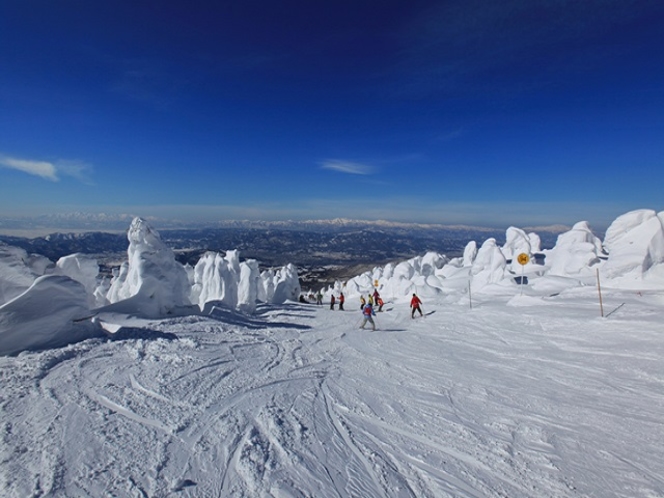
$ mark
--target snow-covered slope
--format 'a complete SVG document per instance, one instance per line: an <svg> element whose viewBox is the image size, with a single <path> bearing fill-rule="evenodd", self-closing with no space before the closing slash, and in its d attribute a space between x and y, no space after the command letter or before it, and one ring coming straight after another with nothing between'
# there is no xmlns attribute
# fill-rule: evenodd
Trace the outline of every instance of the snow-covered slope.
<svg viewBox="0 0 664 498"><path fill-rule="evenodd" d="M93 264L73 257L61 260L55 270L23 253L5 249L0 284L15 297L0 306L0 356L0 372L0 496L207 496L556 497L664 497L662 474L664 428L662 323L664 319L664 239L661 214L646 210L624 214L610 228L602 245L583 221L561 236L553 250L539 252L538 236L510 227L504 248L493 239L467 245L463 256L452 260L435 252L372 270L326 290L327 295L344 291L349 299L378 288L387 303L375 334L358 330L360 311L350 302L346 312L288 302L301 292L294 265L259 273L256 261L240 262L238 253L208 254L188 273L150 227L140 218L131 223L129 260L113 280L95 288L97 299L107 295L113 303L90 311ZM422 297L425 317L411 320L406 299L414 291ZM600 317L595 278L602 277L604 317ZM513 265L521 251L532 257L526 266ZM524 287L514 283L520 272L530 280ZM178 316L191 297L197 306ZM68 274L39 276L48 270Z"/></svg>
<svg viewBox="0 0 664 498"><path fill-rule="evenodd" d="M58 349L0 358L0 433L0 496L11 498L30 496L106 496L271 497L275 496L358 497L478 497L543 498L610 497L650 498L664 495L661 467L664 460L664 406L662 402L664 343L661 338L664 303L663 293L608 292L604 302L608 310L622 306L608 318L600 319L594 288L577 287L552 298L513 297L506 306L506 297L486 296L472 307L446 302L444 297L425 299L426 318L411 320L406 305L397 303L392 311L377 314L378 332L358 331L359 310L341 312L311 305L260 305L253 317L229 311L217 315L161 319L122 331L112 341L95 339Z"/></svg>

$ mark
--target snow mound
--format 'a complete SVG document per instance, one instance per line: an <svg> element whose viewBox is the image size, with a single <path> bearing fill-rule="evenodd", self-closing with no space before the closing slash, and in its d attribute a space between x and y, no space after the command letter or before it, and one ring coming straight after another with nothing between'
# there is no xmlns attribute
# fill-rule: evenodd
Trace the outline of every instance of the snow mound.
<svg viewBox="0 0 664 498"><path fill-rule="evenodd" d="M488 238L482 245L479 250L471 268L472 281L471 285L474 291L491 284L495 284L501 282L505 277L507 262L500 248L496 243L495 238Z"/></svg>
<svg viewBox="0 0 664 498"><path fill-rule="evenodd" d="M661 288L664 284L664 214L645 209L625 214L616 219L607 231L604 244L593 232L586 221L577 222L571 230L559 235L554 248L542 250L540 236L515 227L509 227L506 232L506 242L501 248L493 237L485 240L479 249L475 241L468 242L461 256L450 259L443 255L433 253L377 268L352 278L346 282L337 282L324 292L326 298L343 290L347 297L372 293L377 288L384 299L405 300L414 292L424 297L433 297L443 294L449 302L456 296L461 300L465 300L464 294L482 294L484 298L501 296L511 298L515 293L543 297L553 296L570 289L596 284L597 269L602 274L603 284L609 287L650 289ZM516 259L521 252L531 256L529 262L522 266ZM519 286L523 278L524 288Z"/></svg>
<svg viewBox="0 0 664 498"><path fill-rule="evenodd" d="M550 275L567 276L582 276L591 274L594 270L593 266L600 262L600 256L603 252L601 241L592 232L587 222L583 221L575 224L572 229L558 236L555 247L551 250L546 252Z"/></svg>
<svg viewBox="0 0 664 498"><path fill-rule="evenodd" d="M259 282L261 277L259 267L257 261L251 259L240 264L240 280L238 284L238 308L245 313L254 313L256 310L256 304L258 296L258 292Z"/></svg>
<svg viewBox="0 0 664 498"><path fill-rule="evenodd" d="M281 304L288 300L297 300L301 292L297 270L292 264L276 270L271 269L260 273L258 262L252 259L240 263L239 250L226 251L225 257L221 253L207 252L201 257L193 270L193 284L191 294L191 301L198 304L200 309L204 310L207 303L220 303L229 308L236 308L245 313L255 313L257 301L262 302Z"/></svg>
<svg viewBox="0 0 664 498"><path fill-rule="evenodd" d="M107 296L109 303L115 303L136 296L132 302L141 301L141 312L149 316L161 316L167 314L177 307L190 305L189 297L190 291L189 281L186 271L182 265L176 261L173 251L164 244L157 231L151 228L146 221L140 218L135 218L132 222L128 232L129 245L128 250L128 261L124 263L111 283Z"/></svg>
<svg viewBox="0 0 664 498"><path fill-rule="evenodd" d="M627 213L617 218L609 227L605 235L604 246L609 253L609 257L603 269L603 274L610 278L628 277L633 279L641 277L656 265L664 263L664 212L658 215L652 210L643 209Z"/></svg>
<svg viewBox="0 0 664 498"><path fill-rule="evenodd" d="M83 284L89 296L91 306L96 305L95 292L99 284L97 279L99 274L99 266L96 259L84 254L77 253L62 257L56 262L56 267L55 274L64 275Z"/></svg>
<svg viewBox="0 0 664 498"><path fill-rule="evenodd" d="M506 231L506 241L502 248L502 252L506 259L511 260L515 259L519 254L524 253L529 255L533 252L531 248L530 238L524 230L514 227L509 227Z"/></svg>
<svg viewBox="0 0 664 498"><path fill-rule="evenodd" d="M0 307L0 354L9 355L30 349L39 349L59 346L85 339L96 335L97 328L87 319L90 314L87 292L82 284L65 276L48 275L37 278L25 292Z"/></svg>
<svg viewBox="0 0 664 498"><path fill-rule="evenodd" d="M235 307L238 301L237 290L240 274L239 256L236 251L228 251L225 258L221 253L209 252L205 253L194 267L194 282L191 294L191 301L198 304L202 311L206 302L219 301L231 308Z"/></svg>
<svg viewBox="0 0 664 498"><path fill-rule="evenodd" d="M287 301L296 301L301 293L301 287L296 267L292 264L288 264L275 272L273 281L274 283L274 292L272 296L268 296L268 302L275 304L281 304Z"/></svg>
<svg viewBox="0 0 664 498"><path fill-rule="evenodd" d="M49 259L39 255L30 255L24 250L20 248L7 245L0 242L0 304L5 303L16 297L29 288L37 277L44 275L53 264Z"/></svg>
<svg viewBox="0 0 664 498"><path fill-rule="evenodd" d="M476 241L471 241L467 243L464 249L463 258L463 263L462 263L464 267L471 267L476 257L478 249Z"/></svg>

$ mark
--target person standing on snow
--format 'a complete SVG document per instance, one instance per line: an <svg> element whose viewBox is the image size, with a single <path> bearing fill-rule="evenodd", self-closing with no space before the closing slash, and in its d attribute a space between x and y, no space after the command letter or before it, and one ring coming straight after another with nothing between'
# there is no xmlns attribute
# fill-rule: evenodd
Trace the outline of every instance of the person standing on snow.
<svg viewBox="0 0 664 498"><path fill-rule="evenodd" d="M330 307L331 310L334 310L335 301L335 297L333 293L331 296Z"/></svg>
<svg viewBox="0 0 664 498"><path fill-rule="evenodd" d="M376 299L376 304L379 306L378 311L381 312L382 312L382 308L384 304L384 302L383 300L379 295Z"/></svg>
<svg viewBox="0 0 664 498"><path fill-rule="evenodd" d="M364 329L367 322L371 323L373 331L377 330L373 318L374 315L375 317L375 313L371 305L372 304L367 304L362 308L363 320L362 324L359 329Z"/></svg>
<svg viewBox="0 0 664 498"><path fill-rule="evenodd" d="M378 291L379 290L375 289L373 295L375 305L376 304L378 304L378 300L380 296Z"/></svg>
<svg viewBox="0 0 664 498"><path fill-rule="evenodd" d="M340 293L339 302L339 310L343 311L344 310L343 305L345 301L345 298L343 293Z"/></svg>
<svg viewBox="0 0 664 498"><path fill-rule="evenodd" d="M363 295L361 295L360 298L361 304L360 308L361 310L365 307L366 303L366 301Z"/></svg>
<svg viewBox="0 0 664 498"><path fill-rule="evenodd" d="M422 304L421 300L417 297L415 293L413 293L413 297L412 297L410 305L411 309L411 318L415 318L415 313L417 310L420 314L420 316L423 316L420 306Z"/></svg>
<svg viewBox="0 0 664 498"><path fill-rule="evenodd" d="M323 297L321 292L320 289L316 295L316 304L318 305L322 305L322 299Z"/></svg>

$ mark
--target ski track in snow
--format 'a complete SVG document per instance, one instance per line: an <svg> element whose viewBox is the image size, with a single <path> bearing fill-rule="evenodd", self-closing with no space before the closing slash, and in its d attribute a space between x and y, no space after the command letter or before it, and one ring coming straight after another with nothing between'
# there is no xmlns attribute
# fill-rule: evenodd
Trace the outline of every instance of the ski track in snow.
<svg viewBox="0 0 664 498"><path fill-rule="evenodd" d="M234 496L389 497L664 497L664 347L661 334L662 310L642 305L641 313L634 303L619 309L609 320L590 315L588 302L559 302L515 309L500 303L479 303L473 311L458 305L426 304L433 315L411 321L406 304L377 316L378 331L358 330L361 314L303 305L262 306L250 321L227 324L210 317L185 317L153 322L150 330L178 336L170 340L153 333L117 341L90 340L63 348L0 358L1 390L0 495L10 497L44 496L195 497Z"/></svg>

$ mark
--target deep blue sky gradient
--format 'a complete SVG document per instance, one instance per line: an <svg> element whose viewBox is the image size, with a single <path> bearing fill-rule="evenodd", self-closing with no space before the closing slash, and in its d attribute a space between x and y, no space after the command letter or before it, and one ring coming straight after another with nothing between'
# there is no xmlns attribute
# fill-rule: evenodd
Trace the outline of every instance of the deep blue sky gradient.
<svg viewBox="0 0 664 498"><path fill-rule="evenodd" d="M189 219L269 219L348 218L490 225L568 223L587 219L600 227L628 210L640 208L664 209L664 1L368 1L116 2L7 0L0 3L0 189L0 217L70 211L119 212ZM55 172L50 180L15 166L17 160L50 163Z"/></svg>

